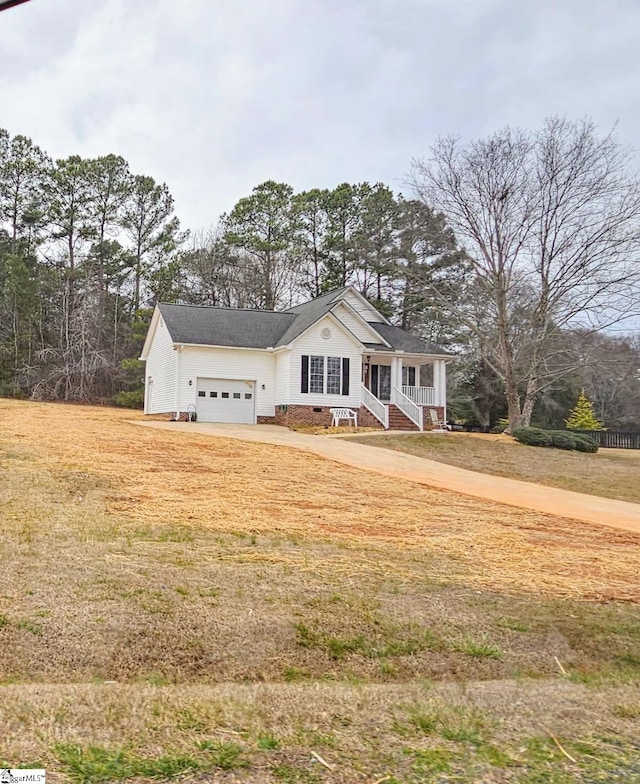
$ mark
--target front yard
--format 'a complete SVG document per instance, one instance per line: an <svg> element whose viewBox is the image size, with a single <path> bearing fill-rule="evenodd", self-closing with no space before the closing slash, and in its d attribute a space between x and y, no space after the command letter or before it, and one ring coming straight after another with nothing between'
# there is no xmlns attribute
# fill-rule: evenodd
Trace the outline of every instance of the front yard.
<svg viewBox="0 0 640 784"><path fill-rule="evenodd" d="M631 534L479 501L350 468L291 449L130 425L137 414L109 409L0 401L0 552L4 566L0 600L0 766L46 767L51 779L89 784L128 780L216 781L231 784L429 784L437 782L540 784L632 780L638 772L637 722L640 717L640 538Z"/></svg>
<svg viewBox="0 0 640 784"><path fill-rule="evenodd" d="M372 437L358 436L352 439L366 444L398 451L483 473L547 485L577 492L636 503L640 503L640 450L615 450L601 449L596 455L523 445L504 435L465 434L461 433L433 434L426 433L413 435L396 434L380 435Z"/></svg>

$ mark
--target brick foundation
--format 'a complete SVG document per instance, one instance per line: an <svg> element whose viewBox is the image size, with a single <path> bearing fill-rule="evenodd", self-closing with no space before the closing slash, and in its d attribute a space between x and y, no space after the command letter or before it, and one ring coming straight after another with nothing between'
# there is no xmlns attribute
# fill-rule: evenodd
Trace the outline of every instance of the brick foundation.
<svg viewBox="0 0 640 784"><path fill-rule="evenodd" d="M284 411L277 405L274 416L257 416L257 424L273 424L288 427L296 425L303 425L325 427L331 427L332 417L329 407L294 405L288 405ZM358 426L363 427L369 427L382 429L382 424L366 407L362 406L358 410ZM440 420L444 417L444 407L423 406L423 418L425 430L433 429L429 413L429 409L435 410Z"/></svg>
<svg viewBox="0 0 640 784"><path fill-rule="evenodd" d="M288 405L283 412L280 406L276 406L275 416L272 423L289 427L293 425L324 426L328 427L331 426L332 418L329 407L317 406Z"/></svg>

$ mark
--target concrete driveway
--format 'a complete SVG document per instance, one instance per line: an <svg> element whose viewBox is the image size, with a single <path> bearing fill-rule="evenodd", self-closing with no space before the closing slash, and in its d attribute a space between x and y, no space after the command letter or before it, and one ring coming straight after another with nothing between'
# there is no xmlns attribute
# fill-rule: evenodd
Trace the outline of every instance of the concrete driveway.
<svg viewBox="0 0 640 784"><path fill-rule="evenodd" d="M377 447L348 441L341 436L323 436L302 434L280 426L207 423L162 422L149 420L132 422L133 424L188 434L192 433L296 448L356 468L482 499L590 523L600 524L640 534L640 505L582 494L532 483L479 473L430 460Z"/></svg>

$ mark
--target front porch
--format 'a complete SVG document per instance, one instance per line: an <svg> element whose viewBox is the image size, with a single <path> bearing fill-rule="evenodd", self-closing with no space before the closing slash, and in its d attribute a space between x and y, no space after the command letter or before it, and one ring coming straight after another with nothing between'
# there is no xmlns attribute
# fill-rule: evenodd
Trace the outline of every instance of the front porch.
<svg viewBox="0 0 640 784"><path fill-rule="evenodd" d="M384 353L364 355L362 367L362 403L381 423L387 429L391 427L394 411L398 411L420 431L433 427L435 423L430 411L437 411L437 423L446 422L446 361L441 358L426 357L419 355L408 355L399 352L392 354Z"/></svg>

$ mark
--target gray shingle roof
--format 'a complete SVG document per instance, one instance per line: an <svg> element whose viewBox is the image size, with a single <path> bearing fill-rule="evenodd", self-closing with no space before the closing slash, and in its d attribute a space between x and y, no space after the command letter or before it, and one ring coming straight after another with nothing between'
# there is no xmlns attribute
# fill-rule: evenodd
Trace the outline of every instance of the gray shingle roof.
<svg viewBox="0 0 640 784"><path fill-rule="evenodd" d="M257 310L248 310L201 306L160 304L159 308L173 341L179 343L265 349L279 345L279 339L297 318L294 314Z"/></svg>
<svg viewBox="0 0 640 784"><path fill-rule="evenodd" d="M309 301L300 304L288 309L286 312L295 313L299 313L304 312L314 307L319 307L329 303L333 303L346 291L351 287L345 286L338 289L333 290L317 297Z"/></svg>
<svg viewBox="0 0 640 784"><path fill-rule="evenodd" d="M344 287L292 308L284 312L204 306L164 304L158 306L174 343L263 349L287 345L332 309L341 294L350 287ZM368 322L370 326L390 344L391 350L383 344L364 344L370 351L387 351L400 350L409 353L447 355L445 351L420 339L398 327L379 322Z"/></svg>
<svg viewBox="0 0 640 784"><path fill-rule="evenodd" d="M429 343L399 327L387 324L375 322L368 322L370 326L384 338L390 345L393 349L403 351L409 353L442 355L447 355L447 352L437 346ZM390 350L385 348L379 350Z"/></svg>

